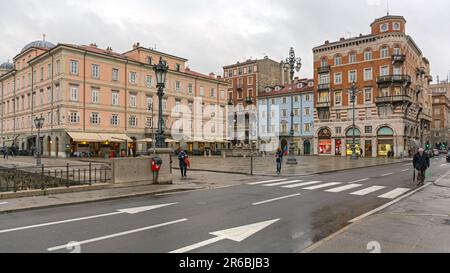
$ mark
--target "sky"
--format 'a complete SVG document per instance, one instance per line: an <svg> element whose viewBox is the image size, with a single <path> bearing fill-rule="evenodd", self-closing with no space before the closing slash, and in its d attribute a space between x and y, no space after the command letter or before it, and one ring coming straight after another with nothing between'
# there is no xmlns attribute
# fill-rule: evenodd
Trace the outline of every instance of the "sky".
<svg viewBox="0 0 450 273"><path fill-rule="evenodd" d="M303 67L298 77L313 77L313 47L323 44L325 40L335 41L342 37L356 36L370 33L370 25L374 19L387 14L387 0L170 0L20 0L0 2L0 63L13 58L28 42L42 39L44 33L47 40L56 43L90 44L96 42L101 49L110 46L117 52L129 51L134 43L139 42L142 46L155 48L160 51L189 59L188 65L191 69L207 74L211 73L224 74L221 67L251 58L262 58L266 56L279 62L288 56L290 47L294 47L297 56L302 58ZM450 0L389 0L389 10L391 15L403 15L408 22L406 31L416 42L430 61L433 77L439 76L443 81L450 72L450 37L448 30L450 26Z"/></svg>

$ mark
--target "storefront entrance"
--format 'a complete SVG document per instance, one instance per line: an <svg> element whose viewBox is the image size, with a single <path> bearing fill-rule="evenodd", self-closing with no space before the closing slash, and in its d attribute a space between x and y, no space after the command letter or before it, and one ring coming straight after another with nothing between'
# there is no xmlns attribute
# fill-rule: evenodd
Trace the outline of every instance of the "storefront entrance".
<svg viewBox="0 0 450 273"><path fill-rule="evenodd" d="M365 151L363 156L368 157L372 157L372 141L370 140L366 140L365 143Z"/></svg>
<svg viewBox="0 0 450 273"><path fill-rule="evenodd" d="M304 155L310 155L311 153L311 145L310 141L306 140L304 143Z"/></svg>
<svg viewBox="0 0 450 273"><path fill-rule="evenodd" d="M340 139L336 139L335 142L335 154L336 156L340 156L342 155L341 151L342 145L342 140Z"/></svg>
<svg viewBox="0 0 450 273"><path fill-rule="evenodd" d="M351 156L353 152L352 148L353 144L353 138L355 138L355 150L357 155L360 156L361 154L361 143L360 139L361 135L361 131L359 129L355 128L350 128L346 133L346 154L347 156Z"/></svg>
<svg viewBox="0 0 450 273"><path fill-rule="evenodd" d="M327 128L325 128L320 130L318 135L319 143L318 152L319 150L319 155L331 155L332 153L332 147L331 134L331 130Z"/></svg>
<svg viewBox="0 0 450 273"><path fill-rule="evenodd" d="M393 151L394 151L394 131L389 127L383 127L378 130L377 134L378 144L378 156L383 157L387 156L388 152Z"/></svg>

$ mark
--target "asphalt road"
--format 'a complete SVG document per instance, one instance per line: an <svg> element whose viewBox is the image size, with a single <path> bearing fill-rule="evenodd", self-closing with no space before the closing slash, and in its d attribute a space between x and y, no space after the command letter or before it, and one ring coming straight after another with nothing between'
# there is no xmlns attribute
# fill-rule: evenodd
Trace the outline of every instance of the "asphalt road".
<svg viewBox="0 0 450 273"><path fill-rule="evenodd" d="M412 164L400 163L397 164L287 179L279 178L266 179L275 181L268 182L255 180L253 185L247 184L221 189L125 199L4 214L0 214L0 252L86 252L167 253L172 251L195 253L281 253L300 252L307 247L348 225L350 220L387 203L415 189L412 183ZM432 164L427 181L434 181L448 170L449 165L441 158L432 159ZM68 242L80 242L74 247L67 247Z"/></svg>

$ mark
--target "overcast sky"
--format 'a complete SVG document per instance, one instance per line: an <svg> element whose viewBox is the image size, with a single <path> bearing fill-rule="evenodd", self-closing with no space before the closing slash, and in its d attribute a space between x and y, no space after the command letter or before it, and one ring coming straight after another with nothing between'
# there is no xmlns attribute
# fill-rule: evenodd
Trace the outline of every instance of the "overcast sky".
<svg viewBox="0 0 450 273"><path fill-rule="evenodd" d="M267 55L271 58L278 61L286 57L291 46L295 48L297 55L303 59L302 77L312 77L312 47L322 44L326 40L334 41L342 37L356 36L370 33L370 23L376 18L386 15L386 0L187 0L38 0L0 1L0 62L11 59L30 41L42 39L42 33L46 34L48 40L55 43L89 44L94 42L103 48L110 46L117 52L124 52L130 49L133 43L140 42L143 46L154 47L158 50L189 59L189 66L193 69L206 74L210 72L221 73L223 66L250 58L261 58ZM450 37L449 33L450 21L450 0L390 0L390 14L405 16L408 22L407 33L411 35L430 61L433 76L440 75L441 79L446 79L450 69Z"/></svg>

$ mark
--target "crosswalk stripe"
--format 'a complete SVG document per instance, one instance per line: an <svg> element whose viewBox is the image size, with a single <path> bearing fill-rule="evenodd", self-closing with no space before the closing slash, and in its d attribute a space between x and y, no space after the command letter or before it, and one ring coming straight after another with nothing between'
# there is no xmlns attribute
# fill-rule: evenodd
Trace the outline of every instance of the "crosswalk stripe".
<svg viewBox="0 0 450 273"><path fill-rule="evenodd" d="M393 173L387 173L380 176L382 176L383 177L393 175Z"/></svg>
<svg viewBox="0 0 450 273"><path fill-rule="evenodd" d="M353 189L359 187L363 186L361 185L363 184L350 184L348 185L339 187L327 190L326 191L326 192L337 193Z"/></svg>
<svg viewBox="0 0 450 273"><path fill-rule="evenodd" d="M337 182L333 182L329 183L313 186L305 188L303 189L306 190L313 190L325 188L334 186L342 184L343 183Z"/></svg>
<svg viewBox="0 0 450 273"><path fill-rule="evenodd" d="M270 187L279 186L291 184L301 182L303 182L303 180L292 180L290 181L280 182L269 184L262 185L265 186Z"/></svg>
<svg viewBox="0 0 450 273"><path fill-rule="evenodd" d="M269 183L274 182L286 181L288 179L275 179L277 180L273 180L261 181L257 182L247 183L247 185L257 185Z"/></svg>
<svg viewBox="0 0 450 273"><path fill-rule="evenodd" d="M379 197L379 198L392 199L393 199L409 191L411 189L405 188L398 188L394 190L380 196Z"/></svg>
<svg viewBox="0 0 450 273"><path fill-rule="evenodd" d="M322 181L312 181L310 182L302 183L285 186L282 187L284 188L295 188L311 185L323 183Z"/></svg>
<svg viewBox="0 0 450 273"><path fill-rule="evenodd" d="M362 196L378 191L382 189L387 188L383 186L373 186L362 190L351 193L351 195L355 195Z"/></svg>
<svg viewBox="0 0 450 273"><path fill-rule="evenodd" d="M361 179L354 181L348 183L353 183L351 184L361 182L369 180L369 178L363 178L365 179Z"/></svg>

